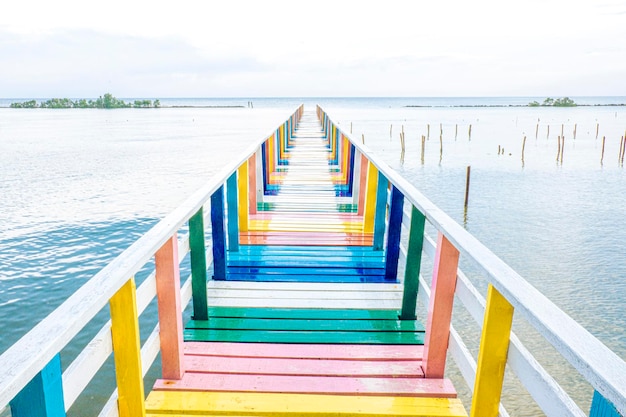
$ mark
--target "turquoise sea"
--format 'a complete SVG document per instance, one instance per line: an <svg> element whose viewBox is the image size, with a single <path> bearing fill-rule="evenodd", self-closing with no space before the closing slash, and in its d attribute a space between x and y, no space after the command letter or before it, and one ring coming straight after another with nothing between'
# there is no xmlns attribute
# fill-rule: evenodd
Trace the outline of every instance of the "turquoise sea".
<svg viewBox="0 0 626 417"><path fill-rule="evenodd" d="M266 136L302 102L308 107L319 103L342 128L367 145L432 200L622 358L626 358L626 173L618 158L620 138L626 133L626 97L572 97L580 106L572 108L525 107L531 100L543 101L543 97L467 98L286 98L160 99L163 109L9 109L9 103L28 99L0 99L0 349L2 353L108 262L198 188L248 144ZM553 355L523 323L515 325L529 345L544 353L548 368L557 374L558 381L571 388L585 411L591 394ZM89 388L88 397L71 410L73 415L90 415L101 400L97 386ZM510 415L527 416L541 415L539 411L516 400L505 398ZM472 166L468 211L463 210L466 168ZM557 135L564 134L563 162L557 161ZM405 131L406 153L401 159L400 132ZM423 161L421 155L421 135L426 136ZM476 275L475 284L484 289L484 282ZM85 343L90 335L83 335L76 344ZM602 138L606 137L602 164ZM71 357L76 349L69 348L66 356ZM524 161L521 151L525 136ZM463 382L454 380L460 390Z"/></svg>

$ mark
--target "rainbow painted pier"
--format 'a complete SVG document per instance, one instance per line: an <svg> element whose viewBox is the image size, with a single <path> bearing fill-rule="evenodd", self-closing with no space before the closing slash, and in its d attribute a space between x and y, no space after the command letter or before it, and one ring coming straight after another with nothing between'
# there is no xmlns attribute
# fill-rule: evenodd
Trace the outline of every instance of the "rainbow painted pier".
<svg viewBox="0 0 626 417"><path fill-rule="evenodd" d="M477 416L509 415L500 402L505 369L510 369L547 416L626 416L626 364L367 149L341 130L321 108L305 112L301 106L270 136L257 143L125 251L0 357L0 411L8 406L13 417L85 415L73 405L106 362L114 360L116 382L99 416ZM514 313L529 323L593 387L590 413L583 411L511 331ZM103 309L111 318L63 371L64 349ZM452 326L454 299L476 323L466 323L479 328L478 355L474 357L459 331ZM452 359L473 393L470 402L463 405L445 372L447 360ZM470 261L488 280L488 290L483 296L459 268L460 258ZM158 325L140 335L144 321L141 315L155 297L158 305ZM144 377L160 354L159 377L145 396ZM154 270L137 288L134 276L147 266ZM180 263L188 264L191 277L181 282ZM183 311L192 302L191 320L183 322ZM431 279L422 276L428 269Z"/></svg>

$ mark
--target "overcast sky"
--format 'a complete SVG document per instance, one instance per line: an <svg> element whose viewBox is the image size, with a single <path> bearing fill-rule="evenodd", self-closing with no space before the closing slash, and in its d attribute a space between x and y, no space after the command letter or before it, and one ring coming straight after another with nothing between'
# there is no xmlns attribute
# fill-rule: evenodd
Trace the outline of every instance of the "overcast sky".
<svg viewBox="0 0 626 417"><path fill-rule="evenodd" d="M394 96L545 96L626 95L626 0L440 0L384 1L320 0L310 1L234 0L211 1L111 0L97 2L61 0L49 1L3 1L0 16L0 97L96 97L107 91L119 97Z"/></svg>

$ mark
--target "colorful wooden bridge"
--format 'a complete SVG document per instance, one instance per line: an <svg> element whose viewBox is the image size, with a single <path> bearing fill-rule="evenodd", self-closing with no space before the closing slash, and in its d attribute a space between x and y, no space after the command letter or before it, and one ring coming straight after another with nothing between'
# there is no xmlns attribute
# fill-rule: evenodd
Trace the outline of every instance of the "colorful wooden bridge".
<svg viewBox="0 0 626 417"><path fill-rule="evenodd" d="M112 353L116 371L116 386L99 416L218 416L466 416L509 415L500 401L505 367L514 372L546 416L587 416L511 331L513 313L517 312L554 346L595 389L590 416L618 416L626 413L626 364L382 162L340 130L322 109L306 113L301 106L271 136L256 144L87 283L0 357L0 410L9 405L12 416L62 416L77 413L72 406ZM108 303L111 319L62 373L62 350ZM482 328L478 357L474 358L451 322L455 297ZM465 408L444 373L448 357L452 357L474 394ZM485 299L458 267L461 255L474 262L490 282ZM156 296L159 326L140 344L141 314ZM145 398L144 375L160 353L161 375ZM136 288L134 275L154 260L154 272ZM432 279L429 286L419 272L428 257L432 262ZM181 285L179 264L189 261L191 276ZM183 310L192 301L192 319L183 324ZM427 309L417 321L418 297ZM434 239L425 233L427 223L436 231Z"/></svg>

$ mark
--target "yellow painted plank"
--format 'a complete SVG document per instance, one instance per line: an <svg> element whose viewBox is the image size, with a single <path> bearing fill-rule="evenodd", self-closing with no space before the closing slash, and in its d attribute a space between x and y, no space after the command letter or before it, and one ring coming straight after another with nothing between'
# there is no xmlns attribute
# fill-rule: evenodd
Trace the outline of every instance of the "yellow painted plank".
<svg viewBox="0 0 626 417"><path fill-rule="evenodd" d="M119 417L138 417L145 416L143 375L142 371L140 345L138 317L136 299L136 288L134 278L130 278L110 300L111 328L118 393Z"/></svg>
<svg viewBox="0 0 626 417"><path fill-rule="evenodd" d="M378 177L378 170L370 161L368 164L365 209L364 216L364 232L369 233L373 233L375 216L376 200Z"/></svg>
<svg viewBox="0 0 626 417"><path fill-rule="evenodd" d="M489 285L477 366L477 371L471 410L471 417L497 417L504 376L514 309L512 305L490 284Z"/></svg>
<svg viewBox="0 0 626 417"><path fill-rule="evenodd" d="M264 416L268 415L277 416L352 416L367 417L390 416L436 417L441 416L467 416L459 399L379 396L352 396L330 395L294 394L260 393L211 392L169 391L152 391L145 402L149 415L176 415Z"/></svg>
<svg viewBox="0 0 626 417"><path fill-rule="evenodd" d="M249 213L249 209L248 205L249 201L248 188L248 163L246 160L238 169L238 200L239 222L239 231L244 232L248 231Z"/></svg>

